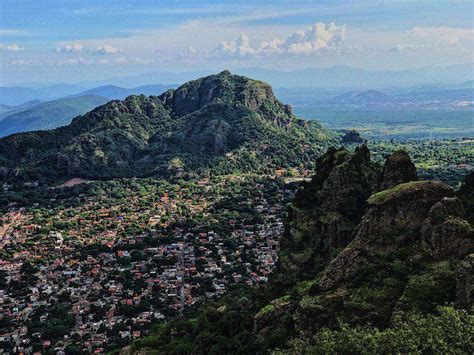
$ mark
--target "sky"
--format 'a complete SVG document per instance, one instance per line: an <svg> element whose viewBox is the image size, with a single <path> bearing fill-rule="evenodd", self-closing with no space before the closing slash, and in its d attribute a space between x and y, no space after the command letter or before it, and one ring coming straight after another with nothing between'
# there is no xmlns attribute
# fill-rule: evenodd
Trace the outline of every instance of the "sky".
<svg viewBox="0 0 474 355"><path fill-rule="evenodd" d="M38 82L49 83L69 83L120 76L130 76L156 71L181 72L202 70L215 71L254 67L285 70L338 66L348 66L371 70L400 70L431 66L447 66L474 62L474 1L407 1L403 0L355 1L200 1L50 0L0 0L0 86Z"/></svg>

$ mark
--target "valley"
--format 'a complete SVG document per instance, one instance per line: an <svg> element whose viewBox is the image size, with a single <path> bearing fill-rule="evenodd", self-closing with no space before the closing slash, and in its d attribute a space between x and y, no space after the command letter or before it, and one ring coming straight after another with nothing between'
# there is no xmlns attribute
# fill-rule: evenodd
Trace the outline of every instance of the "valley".
<svg viewBox="0 0 474 355"><path fill-rule="evenodd" d="M126 353L144 352L179 353L264 353L275 351L308 352L345 352L355 346L381 351L429 351L439 348L410 333L414 324L425 327L426 335L437 330L444 345L445 322L460 322L453 335L458 351L470 348L462 333L472 319L464 310L471 307L469 254L472 250L472 206L474 147L469 131L451 138L428 139L395 133L385 136L365 131L346 133L352 126L344 124L345 131L335 131L314 120L297 119L298 103L294 108L277 100L269 84L225 71L180 85L157 96L134 95L104 103L57 129L16 134L0 139L0 176L2 180L0 246L1 345L7 352ZM340 96L334 107L343 107L348 100L388 100L383 94L368 92ZM394 335L400 343L381 340L354 345L372 334ZM359 103L350 102L346 106L359 111ZM440 294L434 292L438 287L447 291ZM349 334L356 334L347 341L341 340Z"/></svg>
<svg viewBox="0 0 474 355"><path fill-rule="evenodd" d="M164 0L0 0L0 355L311 355L474 354L474 9L472 0L334 1Z"/></svg>

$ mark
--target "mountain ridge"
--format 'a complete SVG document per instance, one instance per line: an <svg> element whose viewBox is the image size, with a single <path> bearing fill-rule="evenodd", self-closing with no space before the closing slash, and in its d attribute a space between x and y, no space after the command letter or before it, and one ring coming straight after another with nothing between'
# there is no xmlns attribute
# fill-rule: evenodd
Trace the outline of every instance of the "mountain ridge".
<svg viewBox="0 0 474 355"><path fill-rule="evenodd" d="M28 179L56 178L62 176L93 178L103 178L135 176L189 172L212 167L228 171L238 168L285 166L307 163L321 151L322 147L332 136L317 123L297 119L291 112L291 108L278 102L269 84L225 72L195 80L157 96L130 96L122 101L114 100L74 119L70 125L50 131L13 135L0 140L0 162L4 178L10 179L21 175ZM288 147L298 147L298 153Z"/></svg>
<svg viewBox="0 0 474 355"><path fill-rule="evenodd" d="M69 124L73 118L107 102L106 98L94 95L85 95L81 96L59 99L36 104L29 108L12 113L3 118L0 122L0 137L4 137L15 133L38 130L51 129Z"/></svg>

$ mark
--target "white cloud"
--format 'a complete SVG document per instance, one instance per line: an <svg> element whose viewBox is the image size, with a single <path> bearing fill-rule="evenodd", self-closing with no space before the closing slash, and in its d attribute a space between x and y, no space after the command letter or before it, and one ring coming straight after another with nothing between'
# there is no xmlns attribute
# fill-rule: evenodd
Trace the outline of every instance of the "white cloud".
<svg viewBox="0 0 474 355"><path fill-rule="evenodd" d="M114 62L118 64L124 64L128 63L128 60L127 59L123 57L118 57L120 58L116 58Z"/></svg>
<svg viewBox="0 0 474 355"><path fill-rule="evenodd" d="M71 53L77 53L81 52L83 48L82 44L78 43L73 43L75 44L68 44L63 46L56 49L56 52Z"/></svg>
<svg viewBox="0 0 474 355"><path fill-rule="evenodd" d="M10 62L10 64L13 66L21 66L38 65L43 64L41 61L37 60L15 60Z"/></svg>
<svg viewBox="0 0 474 355"><path fill-rule="evenodd" d="M93 64L93 62L82 57L76 57L78 58L73 58L60 61L58 64L62 66L63 65L76 65L80 64L87 65Z"/></svg>
<svg viewBox="0 0 474 355"><path fill-rule="evenodd" d="M120 49L111 45L103 45L98 47L93 50L94 53L100 55L106 55L115 54L121 51L120 50Z"/></svg>
<svg viewBox="0 0 474 355"><path fill-rule="evenodd" d="M135 57L131 58L119 57L114 60L115 65L116 64L121 65L128 65L126 64L135 65L146 65L155 63L155 61L154 60L141 58Z"/></svg>
<svg viewBox="0 0 474 355"><path fill-rule="evenodd" d="M189 46L187 50L187 54L191 56L198 54L199 51L198 50L195 46Z"/></svg>
<svg viewBox="0 0 474 355"><path fill-rule="evenodd" d="M410 30L410 35L415 39L426 43L430 43L442 46L473 46L474 42L474 29L462 28L455 28L442 26L440 27L416 27Z"/></svg>
<svg viewBox="0 0 474 355"><path fill-rule="evenodd" d="M432 48L432 46L428 44L398 44L388 50L391 52L397 52L401 53L412 52L419 52L419 51Z"/></svg>
<svg viewBox="0 0 474 355"><path fill-rule="evenodd" d="M248 36L243 32L236 41L222 42L214 50L212 54L244 57L249 56L263 56L283 54L295 55L300 54L313 54L325 48L339 48L346 36L346 26L338 26L334 23L324 24L326 23L315 23L304 30L295 32L283 39L275 39L268 41L261 42L258 46L252 46Z"/></svg>
<svg viewBox="0 0 474 355"><path fill-rule="evenodd" d="M20 51L24 49L25 48L20 47L16 44L5 45L1 44L0 45L0 51L7 51L11 52Z"/></svg>
<svg viewBox="0 0 474 355"><path fill-rule="evenodd" d="M0 29L0 36L26 36L31 34L32 33L23 30L13 29Z"/></svg>

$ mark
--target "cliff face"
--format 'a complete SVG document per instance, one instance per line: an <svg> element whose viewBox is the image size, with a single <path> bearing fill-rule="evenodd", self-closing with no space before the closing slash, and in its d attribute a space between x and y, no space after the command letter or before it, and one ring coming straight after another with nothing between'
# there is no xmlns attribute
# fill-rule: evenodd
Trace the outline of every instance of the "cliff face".
<svg viewBox="0 0 474 355"><path fill-rule="evenodd" d="M332 148L316 162L317 168L316 174L311 182L304 185L296 194L293 204L289 207L286 230L281 243L281 249L276 277L281 276L280 281L290 283L303 279L320 271L332 256L336 252L347 245L352 240L352 231L359 222L366 208L366 200L371 194L375 178L375 167L370 160L370 153L364 144L351 154L344 149L337 150Z"/></svg>
<svg viewBox="0 0 474 355"><path fill-rule="evenodd" d="M281 251L282 258L274 279L278 281L290 274L295 285L283 303L275 302L270 312L260 312L255 316L257 333L266 334L277 331L285 324L287 331L302 337L310 336L325 327L337 327L338 322L385 327L411 311L433 312L438 305L453 304L470 310L473 304L473 283L472 276L474 241L473 228L466 219L464 208L452 188L439 182L429 181L406 181L417 177L407 153L397 152L388 158L384 167L377 174L371 164L367 149L362 147L352 155L344 151L330 151L321 159L314 179L298 193L290 210L288 225ZM327 224L327 212L338 216ZM382 191L371 193L385 187Z"/></svg>
<svg viewBox="0 0 474 355"><path fill-rule="evenodd" d="M380 191L384 190L405 182L414 181L418 179L415 165L414 165L409 156L405 151L397 151L387 157L383 168L379 176L377 183L377 190Z"/></svg>
<svg viewBox="0 0 474 355"><path fill-rule="evenodd" d="M355 235L354 231L356 227L362 220L362 216L366 213L367 201L373 192L387 189L403 183L417 180L416 168L406 152L398 151L388 156L384 165L381 170L371 161L369 151L366 145L361 145L352 154L343 148L339 149L331 148L321 157L316 162L316 173L311 182L307 183L297 192L294 200L288 211L287 225L281 244L280 260L278 266L279 271L274 276L274 281L282 282L287 285L306 278L322 270L333 257L351 242ZM384 193L377 196L382 200ZM375 200L376 195L370 200Z"/></svg>

